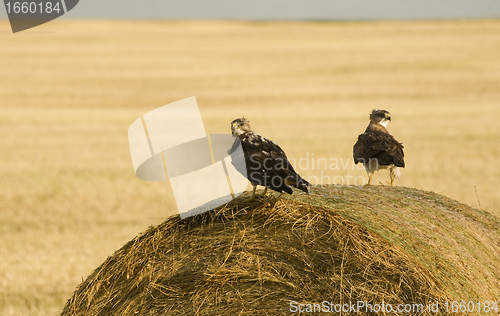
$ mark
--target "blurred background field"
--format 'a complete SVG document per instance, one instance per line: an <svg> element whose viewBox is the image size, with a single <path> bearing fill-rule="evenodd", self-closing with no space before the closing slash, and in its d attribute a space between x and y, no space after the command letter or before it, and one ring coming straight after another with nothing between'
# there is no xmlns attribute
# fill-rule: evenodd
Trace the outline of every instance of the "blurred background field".
<svg viewBox="0 0 500 316"><path fill-rule="evenodd" d="M265 22L57 21L14 35L7 21L1 20L0 29L0 258L0 315L54 315L60 310L80 282L110 254L149 226L159 224L176 211L169 183L144 182L135 178L128 148L127 128L136 118L160 106L195 95L208 133L230 133L229 121L245 115L256 131L277 142L297 164L300 174L314 183L362 184L367 175L352 163L352 146L367 125L369 112L376 107L393 113L389 131L405 145L406 166L397 185L435 191L500 217L500 144L500 20L412 22ZM381 171L374 178L374 182L388 185L388 171Z"/></svg>

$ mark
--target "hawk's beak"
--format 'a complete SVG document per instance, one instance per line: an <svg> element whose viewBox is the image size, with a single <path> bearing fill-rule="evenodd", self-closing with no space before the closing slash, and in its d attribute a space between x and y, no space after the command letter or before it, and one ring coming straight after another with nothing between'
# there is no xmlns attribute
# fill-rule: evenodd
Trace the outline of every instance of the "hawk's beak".
<svg viewBox="0 0 500 316"><path fill-rule="evenodd" d="M236 134L236 123L232 123L231 126L232 135L235 136Z"/></svg>
<svg viewBox="0 0 500 316"><path fill-rule="evenodd" d="M388 114L387 118L390 122L391 120L391 116L389 115Z"/></svg>

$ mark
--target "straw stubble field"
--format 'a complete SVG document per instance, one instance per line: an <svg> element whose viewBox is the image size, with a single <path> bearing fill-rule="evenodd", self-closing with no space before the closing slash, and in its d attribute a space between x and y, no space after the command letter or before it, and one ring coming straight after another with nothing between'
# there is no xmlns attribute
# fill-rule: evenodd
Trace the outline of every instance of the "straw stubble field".
<svg viewBox="0 0 500 316"><path fill-rule="evenodd" d="M149 226L160 223L176 210L169 183L142 182L134 177L128 148L127 127L139 116L164 104L192 96L197 97L207 133L229 133L229 121L244 114L259 133L278 142L296 162L301 174L314 183L361 184L366 175L351 162L352 145L366 126L368 114L373 108L388 109L394 117L388 128L405 146L407 167L397 185L419 188L443 194L479 208L476 186L481 208L500 216L499 177L500 106L500 21L326 23L87 21L55 21L26 32L11 35L8 22L0 20L0 153L0 258L0 315L44 315L57 313L80 282L110 254ZM373 179L386 185L389 178L387 172L382 172Z"/></svg>

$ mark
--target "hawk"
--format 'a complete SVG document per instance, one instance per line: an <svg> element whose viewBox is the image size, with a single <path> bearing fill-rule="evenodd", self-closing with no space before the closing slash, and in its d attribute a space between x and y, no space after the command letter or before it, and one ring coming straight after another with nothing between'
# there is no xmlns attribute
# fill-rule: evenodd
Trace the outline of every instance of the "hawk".
<svg viewBox="0 0 500 316"><path fill-rule="evenodd" d="M369 177L368 185L371 183L372 177L375 171L382 169L389 169L390 173L391 185L392 186L395 178L400 178L400 172L399 167L404 168L405 166L403 149L403 145L396 140L388 131L386 127L389 121L391 121L391 115L388 111L375 109L370 115L370 122L364 133L359 136L357 141L353 148L353 156L355 163L363 163L366 171Z"/></svg>
<svg viewBox="0 0 500 316"><path fill-rule="evenodd" d="M247 179L251 182L253 189L251 199L255 198L256 185L260 185L265 187L264 196L269 188L280 193L285 192L292 194L293 192L291 186L308 193L308 188L311 184L298 175L288 160L286 155L282 149L275 142L263 137L252 130L248 120L244 117L233 120L231 123L231 130L235 141L232 147L228 152L231 156L241 142L245 164L245 170L239 170L242 174L246 174ZM239 166L235 166L237 170Z"/></svg>

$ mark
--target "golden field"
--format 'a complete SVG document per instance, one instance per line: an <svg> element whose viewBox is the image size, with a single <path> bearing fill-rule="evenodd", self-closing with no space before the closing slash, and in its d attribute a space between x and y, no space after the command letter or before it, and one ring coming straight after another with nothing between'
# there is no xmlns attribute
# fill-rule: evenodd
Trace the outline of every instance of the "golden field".
<svg viewBox="0 0 500 316"><path fill-rule="evenodd" d="M175 203L168 183L143 182L135 177L128 148L127 129L134 120L157 107L195 95L208 133L229 133L229 121L245 115L259 133L278 142L296 164L300 174L314 183L361 184L366 172L352 165L352 145L367 126L370 109L381 108L391 111L393 118L388 130L405 145L406 166L397 185L434 191L479 208L500 217L500 124L500 20L413 22L295 22L270 22L54 21L28 31L12 34L8 22L1 20L0 30L0 258L0 315L56 315L79 283L113 252L149 226L159 224L175 212ZM375 183L386 185L389 179L388 171L380 171L374 178Z"/></svg>

